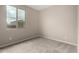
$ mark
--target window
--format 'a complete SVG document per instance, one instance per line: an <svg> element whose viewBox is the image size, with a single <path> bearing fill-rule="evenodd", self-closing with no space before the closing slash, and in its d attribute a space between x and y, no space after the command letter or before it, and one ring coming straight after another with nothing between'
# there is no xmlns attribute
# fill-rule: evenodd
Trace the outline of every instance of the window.
<svg viewBox="0 0 79 59"><path fill-rule="evenodd" d="M7 27L10 28L20 28L24 27L25 21L25 10L19 9L15 7L11 6L6 6L7 14Z"/></svg>
<svg viewBox="0 0 79 59"><path fill-rule="evenodd" d="M7 6L7 26L10 28L16 28L16 8L15 7Z"/></svg>
<svg viewBox="0 0 79 59"><path fill-rule="evenodd" d="M18 9L18 26L19 28L23 27L25 20L25 11L20 9Z"/></svg>

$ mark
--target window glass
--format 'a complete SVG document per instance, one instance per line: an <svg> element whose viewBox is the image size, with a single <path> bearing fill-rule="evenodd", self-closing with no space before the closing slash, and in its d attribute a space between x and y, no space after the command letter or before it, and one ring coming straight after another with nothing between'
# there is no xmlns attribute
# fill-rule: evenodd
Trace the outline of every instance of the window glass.
<svg viewBox="0 0 79 59"><path fill-rule="evenodd" d="M18 9L18 26L19 28L24 26L25 18L25 11L21 9Z"/></svg>
<svg viewBox="0 0 79 59"><path fill-rule="evenodd" d="M7 6L7 26L10 28L16 28L16 8L11 6Z"/></svg>

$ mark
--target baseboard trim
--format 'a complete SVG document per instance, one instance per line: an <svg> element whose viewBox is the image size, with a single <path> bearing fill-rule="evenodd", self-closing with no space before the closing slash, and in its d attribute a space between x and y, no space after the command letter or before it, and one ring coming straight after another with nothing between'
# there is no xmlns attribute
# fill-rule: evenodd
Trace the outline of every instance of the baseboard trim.
<svg viewBox="0 0 79 59"><path fill-rule="evenodd" d="M14 41L2 44L1 46L0 44L0 48L4 48L11 45L16 45L14 44L20 43L24 41L34 39L39 38L39 35L34 35L30 36L21 40L22 39Z"/></svg>
<svg viewBox="0 0 79 59"><path fill-rule="evenodd" d="M78 45L70 42L69 42L61 40L52 39L45 37L41 37L43 38L53 40L57 41L68 44L75 46L76 46Z"/></svg>

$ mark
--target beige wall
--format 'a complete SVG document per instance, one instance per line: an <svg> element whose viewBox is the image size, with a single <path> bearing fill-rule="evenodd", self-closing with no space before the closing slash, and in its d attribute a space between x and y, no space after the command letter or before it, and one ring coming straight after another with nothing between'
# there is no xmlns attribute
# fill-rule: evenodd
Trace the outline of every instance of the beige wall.
<svg viewBox="0 0 79 59"><path fill-rule="evenodd" d="M61 41L66 42L71 44L75 44L73 45L77 44L77 36L76 38L77 34L77 7L75 6L52 6L46 9L41 11L40 14L40 26L41 30L40 28L42 34L40 35L42 36L49 39Z"/></svg>
<svg viewBox="0 0 79 59"><path fill-rule="evenodd" d="M28 19L26 19L26 24L24 28L20 29L8 29L6 26L6 15L5 6L0 6L0 45L6 43L14 41L19 40L26 37L26 38L31 36L35 36L39 34L37 33L38 31L38 27L37 23L38 19L38 11L32 9L28 7L22 6L16 6L17 8L21 8L25 9L26 7L26 16L28 16ZM9 40L9 37L12 37L12 40Z"/></svg>
<svg viewBox="0 0 79 59"><path fill-rule="evenodd" d="M0 6L0 45L6 43L18 40L20 40L26 37L26 38L29 37L34 36L38 36L39 34L44 37L49 39L61 41L65 41L72 44L77 44L77 36L76 38L77 34L77 11L76 6L53 6L41 11L40 12L40 13L37 11L28 7L24 6L17 6L15 7L20 8L25 9L25 7L27 12L25 13L28 14L25 27L21 29L8 29L6 26L6 17L5 6ZM12 40L9 40L9 37L12 37Z"/></svg>
<svg viewBox="0 0 79 59"><path fill-rule="evenodd" d="M79 5L76 7L78 7L77 10L77 14L78 12L77 17L77 28L78 26L77 31L78 31L77 34L78 46L77 44L78 48L78 53L79 51Z"/></svg>

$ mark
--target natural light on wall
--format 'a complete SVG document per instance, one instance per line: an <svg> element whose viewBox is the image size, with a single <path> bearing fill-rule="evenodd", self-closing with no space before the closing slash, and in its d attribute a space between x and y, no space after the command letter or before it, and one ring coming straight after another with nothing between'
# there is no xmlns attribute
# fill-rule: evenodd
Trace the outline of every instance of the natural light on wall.
<svg viewBox="0 0 79 59"><path fill-rule="evenodd" d="M6 6L7 18L7 27L10 28L23 28L25 23L25 10L21 9L11 6Z"/></svg>

